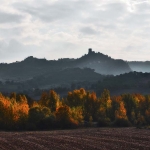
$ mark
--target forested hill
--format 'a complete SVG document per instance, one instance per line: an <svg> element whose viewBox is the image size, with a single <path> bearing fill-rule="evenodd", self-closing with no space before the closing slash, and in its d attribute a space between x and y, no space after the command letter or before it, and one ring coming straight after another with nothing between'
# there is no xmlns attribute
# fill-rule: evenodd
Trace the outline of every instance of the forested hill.
<svg viewBox="0 0 150 150"><path fill-rule="evenodd" d="M83 56L77 60L77 61L79 65L78 66L80 67L84 67L91 68L95 70L95 72L105 75L117 75L130 72L131 71L132 71L127 62L120 59L114 59L108 56L98 52L99 53L95 53L95 52L91 50L88 54Z"/></svg>
<svg viewBox="0 0 150 150"><path fill-rule="evenodd" d="M129 67L128 63L122 60L116 60L109 57L108 56L101 53L96 53L91 50L91 52L89 49L89 53L77 59L71 59L67 58L55 60L50 60L34 58L35 57L31 56L27 58L20 62L17 62L9 64L0 64L0 80L3 81L9 80L18 81L23 81L32 79L35 77L41 76L46 77L50 75L56 74L56 73L61 71L67 68L77 68L77 67L82 69L85 68L89 68L94 69L97 73L105 75L116 75L126 73L131 71L130 67Z"/></svg>
<svg viewBox="0 0 150 150"><path fill-rule="evenodd" d="M94 85L93 86L94 90L98 93L100 93L104 89L108 89L110 90L112 95L115 95L125 93L137 93L148 94L150 90L150 73L132 72L128 73L115 76L109 76L107 77L103 80L98 82Z"/></svg>

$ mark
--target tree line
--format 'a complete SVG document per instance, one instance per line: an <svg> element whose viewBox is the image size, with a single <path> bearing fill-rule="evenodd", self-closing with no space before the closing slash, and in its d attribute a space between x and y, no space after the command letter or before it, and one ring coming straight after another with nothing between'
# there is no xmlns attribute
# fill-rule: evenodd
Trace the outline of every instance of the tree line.
<svg viewBox="0 0 150 150"><path fill-rule="evenodd" d="M150 95L132 94L124 94L117 96L110 97L110 92L106 88L101 94L98 98L95 92L86 91L83 87L69 92L65 98L60 98L58 94L53 90L48 91L50 92L43 92L39 101L31 101L24 95L17 94L15 93L11 93L10 96L5 96L0 93L0 130L43 130L56 129L73 128L89 126L93 126L95 124L100 127L111 126L123 127L124 126L135 126L139 127L149 125L150 123Z"/></svg>

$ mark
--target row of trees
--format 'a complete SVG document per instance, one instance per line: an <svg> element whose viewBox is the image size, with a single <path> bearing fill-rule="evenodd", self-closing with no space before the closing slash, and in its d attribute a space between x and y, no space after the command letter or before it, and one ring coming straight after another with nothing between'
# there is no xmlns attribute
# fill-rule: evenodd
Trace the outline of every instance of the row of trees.
<svg viewBox="0 0 150 150"><path fill-rule="evenodd" d="M9 97L3 96L5 95L0 94L0 129L20 130L27 129L27 130L40 129L45 130L43 129L68 128L72 128L80 126L91 125L95 122L100 126L142 126L150 124L150 95L145 96L140 94L125 94L123 95L110 97L110 94L108 90L104 90L100 97L97 97L95 92L90 92L86 90L82 88L68 93L67 97L61 100L59 96L55 91L52 90L48 92L43 92L39 101L34 101L29 103L29 100L23 95L19 95L12 93Z"/></svg>

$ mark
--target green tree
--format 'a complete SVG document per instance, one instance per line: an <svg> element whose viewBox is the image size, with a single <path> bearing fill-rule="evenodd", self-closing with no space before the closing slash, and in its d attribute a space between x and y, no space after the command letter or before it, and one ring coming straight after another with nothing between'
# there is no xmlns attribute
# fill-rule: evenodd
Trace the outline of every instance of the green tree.
<svg viewBox="0 0 150 150"><path fill-rule="evenodd" d="M39 102L40 105L45 106L49 108L50 108L51 112L55 112L57 108L58 106L59 108L60 103L59 96L54 90L50 90L50 92L49 93L43 92L41 98Z"/></svg>
<svg viewBox="0 0 150 150"><path fill-rule="evenodd" d="M41 120L50 116L51 114L51 112L49 108L47 107L32 107L31 109L30 107L29 114L29 122L34 124L37 125Z"/></svg>

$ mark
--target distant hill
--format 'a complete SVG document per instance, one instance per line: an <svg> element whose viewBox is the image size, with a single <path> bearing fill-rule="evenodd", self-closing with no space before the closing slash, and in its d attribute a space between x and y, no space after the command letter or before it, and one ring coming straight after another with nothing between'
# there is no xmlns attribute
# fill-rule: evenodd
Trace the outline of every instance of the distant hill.
<svg viewBox="0 0 150 150"><path fill-rule="evenodd" d="M138 72L150 72L150 61L144 61L146 62L138 61L140 62L136 61L135 61L128 62L129 65L132 70Z"/></svg>
<svg viewBox="0 0 150 150"><path fill-rule="evenodd" d="M100 93L104 89L108 89L110 90L112 95L117 95L125 93L136 93L149 94L150 88L150 73L134 72L129 72L131 73L127 73L115 76L110 76L103 79L105 80L100 81L93 85L94 90L98 92L96 93Z"/></svg>
<svg viewBox="0 0 150 150"><path fill-rule="evenodd" d="M87 81L92 84L94 82L100 81L104 79L106 77L97 73L93 70L89 68L79 69L81 68L68 68L66 69L60 70L56 72L57 71L52 72L49 74L42 75L36 76L31 79L24 81L17 82L13 81L7 81L4 83L0 82L0 91L5 91L10 92L12 91L21 92L25 90L42 89L49 89L57 87L70 87L72 83L87 82Z"/></svg>
<svg viewBox="0 0 150 150"><path fill-rule="evenodd" d="M119 75L115 76L103 76L97 73L90 69L83 69L75 68L73 69L68 69L64 70L57 74L55 74L56 76L51 75L44 78L42 76L36 77L30 80L22 82L22 83L18 82L14 82L8 81L4 84L0 83L0 90L1 92L5 92L7 91L9 93L13 91L17 92L21 92L28 95L33 98L38 99L39 99L43 90L49 91L47 90L51 89L54 89L60 96L64 96L65 98L67 92L75 89L84 88L87 90L96 92L99 97L100 95L104 89L108 89L110 91L111 95L118 95L128 93L134 93L149 94L150 88L150 73L146 73L132 72Z"/></svg>
<svg viewBox="0 0 150 150"><path fill-rule="evenodd" d="M50 60L34 58L35 57L31 56L27 58L20 62L16 62L8 64L0 64L0 80L3 81L11 80L16 81L20 81L18 82L29 80L35 78L33 77L41 76L46 77L52 74L59 72L68 68L81 68L81 69L85 68L89 68L94 69L97 73L105 75L116 75L126 73L131 71L130 67L129 67L128 63L122 60L116 60L109 57L108 56L101 53L96 53L89 49L89 53L77 59L71 59L67 58L56 60Z"/></svg>
<svg viewBox="0 0 150 150"><path fill-rule="evenodd" d="M63 58L56 60L50 60L34 58L33 56L28 57L22 61L8 64L0 63L0 91L7 92L15 91L18 92L27 91L27 94L30 90L32 95L33 89L41 89L39 90L46 89L55 88L59 87L59 89L63 92L62 88L84 87L90 90L94 89L96 91L103 90L103 88L107 88L113 90L118 90L120 93L120 89L126 88L126 90L133 89L137 89L141 91L142 90L141 86L145 88L149 86L150 81L149 80L150 76L146 74L141 74L137 72L150 72L150 62L129 62L119 59L114 59L110 57L99 52L97 53L89 49L88 53L79 58L75 59ZM144 78L141 76L147 76Z"/></svg>
<svg viewBox="0 0 150 150"><path fill-rule="evenodd" d="M77 83L80 82L89 81L90 83L103 80L106 77L97 73L93 70L89 68L79 69L81 68L68 68L63 70L62 70L58 72L55 72L44 77L42 76L35 77L32 79L26 82L29 86L31 82L33 85L37 85L37 87L44 89L46 89L56 87L62 86L65 87L71 87L69 86L73 83Z"/></svg>
<svg viewBox="0 0 150 150"><path fill-rule="evenodd" d="M90 49L89 48L89 52L88 54L81 57L82 58L77 59L77 63L80 64L77 66L82 68L84 67L91 68L95 70L95 72L105 75L117 75L130 72L131 71L132 71L127 62L124 61L120 59L114 59L108 56L98 52L99 53L96 53Z"/></svg>

